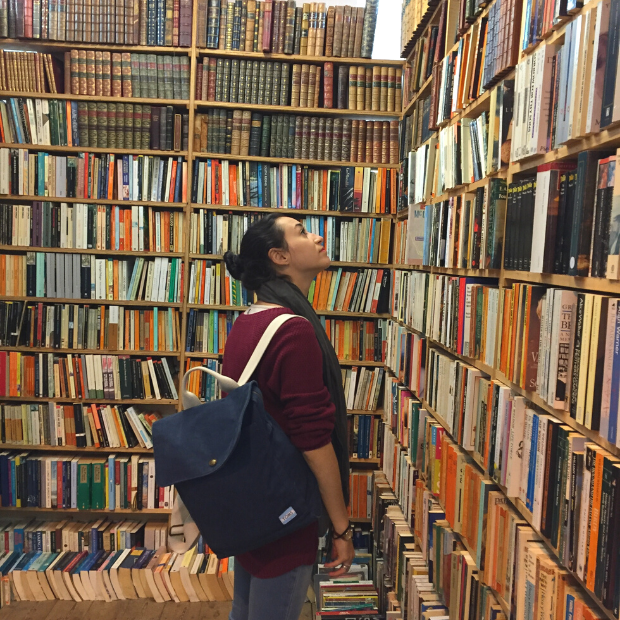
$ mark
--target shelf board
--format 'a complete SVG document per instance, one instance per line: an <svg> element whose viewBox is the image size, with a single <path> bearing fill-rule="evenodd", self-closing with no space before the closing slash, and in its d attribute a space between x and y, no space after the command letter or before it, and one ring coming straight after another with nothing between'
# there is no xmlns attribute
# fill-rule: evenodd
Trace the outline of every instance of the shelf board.
<svg viewBox="0 0 620 620"><path fill-rule="evenodd" d="M219 102L213 101L195 100L195 109L200 110L203 108L213 108L239 110L240 109L265 112L286 113L297 115L303 114L329 116L346 116L380 118L398 119L400 116L400 111L388 111L354 110L350 109L290 106L272 105L241 103Z"/></svg>
<svg viewBox="0 0 620 620"><path fill-rule="evenodd" d="M188 108L189 100L183 99L172 99L120 97L84 95L61 93L36 93L20 91L15 92L11 91L0 90L0 98L32 98L43 99L76 100L98 102L141 104L160 106L167 106L169 105Z"/></svg>
<svg viewBox="0 0 620 620"><path fill-rule="evenodd" d="M86 349L62 348L29 347L23 346L14 347L4 346L0 346L0 350L10 352L33 353L50 353L62 355L66 354L77 355L85 355L89 354L100 355L115 355L141 357L147 356L152 357L172 356L179 357L180 351L153 351L131 350Z"/></svg>
<svg viewBox="0 0 620 620"><path fill-rule="evenodd" d="M51 253L101 255L106 256L146 256L152 258L160 257L183 258L185 253L179 252L161 252L139 251L97 249L65 248L52 248L32 246L24 246L0 245L0 252L36 252Z"/></svg>
<svg viewBox="0 0 620 620"><path fill-rule="evenodd" d="M507 166L497 171L493 172L479 180L474 182L453 187L445 190L444 194L432 198L428 203L431 204L447 200L451 197L473 192L477 190L478 188L486 186L492 179L499 178L505 179L508 171Z"/></svg>
<svg viewBox="0 0 620 620"><path fill-rule="evenodd" d="M148 514L170 515L172 509L145 509L141 510L125 509L117 509L112 510L108 508L104 509L84 509L62 508L21 507L3 506L2 511L24 512L59 513L72 513L95 514L128 514L137 515Z"/></svg>
<svg viewBox="0 0 620 620"><path fill-rule="evenodd" d="M221 305L214 304L214 305L195 303L188 303L187 305L188 309L216 310L221 311L238 311L242 312L248 309L249 306L235 306L227 305L219 304Z"/></svg>
<svg viewBox="0 0 620 620"><path fill-rule="evenodd" d="M137 149L113 148L78 146L45 145L41 145L14 143L0 143L0 147L5 148L35 151L54 152L89 153L96 153L107 154L112 153L116 154L139 155L145 155L169 157L182 157L187 158L188 151L171 151L148 149ZM163 203L167 206L172 203Z"/></svg>
<svg viewBox="0 0 620 620"><path fill-rule="evenodd" d="M401 221L409 219L408 218L408 207L407 209L403 209L396 214L395 218L397 221Z"/></svg>
<svg viewBox="0 0 620 620"><path fill-rule="evenodd" d="M363 464L380 464L382 459L378 458L371 458L367 459L355 458L350 458L349 461L350 463Z"/></svg>
<svg viewBox="0 0 620 620"><path fill-rule="evenodd" d="M385 366L384 362L371 361L355 360L345 360L339 359L339 365L344 366L350 367L348 366L371 367L383 367Z"/></svg>
<svg viewBox="0 0 620 620"><path fill-rule="evenodd" d="M345 217L370 217L380 219L393 219L394 215L390 213L350 212L327 210L302 209L290 208L278 208L220 205L209 205L192 203L191 208L198 209L250 213L262 212L269 213L280 213L284 216L307 215Z"/></svg>
<svg viewBox="0 0 620 620"><path fill-rule="evenodd" d="M535 168L540 165L566 159L576 158L580 152L588 150L615 150L620 144L620 123L616 125L597 133L575 139L557 149L548 152L543 154L536 155L513 162L509 166L509 173L514 175L529 171L535 172Z"/></svg>
<svg viewBox="0 0 620 620"><path fill-rule="evenodd" d="M445 274L457 276L461 276L485 278L495 278L499 279L501 276L501 269L474 269L458 268L454 267L450 268L442 267L431 267L431 273L436 274Z"/></svg>
<svg viewBox="0 0 620 620"><path fill-rule="evenodd" d="M142 454L153 454L153 450L137 446L133 448L115 447L80 447L69 445L60 446L40 445L24 444L0 443L0 450L40 451L45 451L63 453L81 453L98 454L119 453Z"/></svg>
<svg viewBox="0 0 620 620"><path fill-rule="evenodd" d="M130 45L107 43L92 43L68 41L55 41L42 39L26 38L24 39L3 39L2 43L4 51L37 51L42 52L69 51L73 49L100 50L114 52L134 52L157 53L191 55L192 47L153 46L143 45Z"/></svg>
<svg viewBox="0 0 620 620"><path fill-rule="evenodd" d="M178 404L179 400L169 399L162 399L158 400L154 399L92 399L88 398L52 397L18 396L0 396L0 401L14 402L35 403L58 402L58 403L91 404L119 404L142 405L165 405Z"/></svg>
<svg viewBox="0 0 620 620"><path fill-rule="evenodd" d="M253 156L248 156L203 152L194 152L191 159L219 159L239 161L247 161L263 163L280 164L293 164L323 167L363 167L378 168L399 169L400 164L365 163L361 162L322 160L309 160L290 158L284 158Z"/></svg>
<svg viewBox="0 0 620 620"><path fill-rule="evenodd" d="M348 409L347 411L348 415L366 415L381 416L381 418L384 414L384 410L374 410L376 411L370 410Z"/></svg>
<svg viewBox="0 0 620 620"><path fill-rule="evenodd" d="M331 261L329 266L340 267L363 268L385 269L393 268L391 264L386 264L363 262L335 261ZM196 260L200 259L205 260L219 261L223 260L223 255L204 255L191 253L189 256L190 260Z"/></svg>
<svg viewBox="0 0 620 620"><path fill-rule="evenodd" d="M94 299L90 298L86 299L78 298L76 299L70 298L34 297L22 296L4 296L3 301L18 301L35 302L54 303L80 305L84 304L89 305L109 305L118 306L155 307L174 307L179 308L183 305L179 302L161 302L143 301L121 300Z"/></svg>
<svg viewBox="0 0 620 620"><path fill-rule="evenodd" d="M620 280L613 280L604 278L571 276L558 274L545 274L520 271L503 270L502 273L504 280L525 282L565 288L573 288L581 290L593 291L606 294L611 293L616 294L620 293Z"/></svg>
<svg viewBox="0 0 620 620"><path fill-rule="evenodd" d="M399 270L403 270L416 271L426 272L430 273L432 271L431 267L423 265L409 265L396 263L392 265L392 268Z"/></svg>
<svg viewBox="0 0 620 620"><path fill-rule="evenodd" d="M200 352L185 352L185 358L210 359L221 359L223 356L223 354L219 354Z"/></svg>
<svg viewBox="0 0 620 620"><path fill-rule="evenodd" d="M0 195L0 200L4 201L21 202L42 202L69 203L90 204L123 206L137 206L160 207L171 209L185 209L186 203L162 202L136 201L128 201L113 199L92 199L28 195Z"/></svg>
<svg viewBox="0 0 620 620"><path fill-rule="evenodd" d="M356 58L349 58L318 56L311 56L290 54L251 52L232 50L225 50L205 48L196 48L199 56L205 56L229 58L252 59L270 61L289 61L304 62L323 65L326 62L331 62L338 65L351 65L390 66L400 68L404 65L402 60L391 60Z"/></svg>

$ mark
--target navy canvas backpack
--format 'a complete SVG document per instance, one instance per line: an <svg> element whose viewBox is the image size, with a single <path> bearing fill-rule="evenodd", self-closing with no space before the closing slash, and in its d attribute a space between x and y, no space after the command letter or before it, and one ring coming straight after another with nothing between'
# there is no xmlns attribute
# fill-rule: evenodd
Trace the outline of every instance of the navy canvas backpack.
<svg viewBox="0 0 620 620"><path fill-rule="evenodd" d="M153 426L153 438L157 484L163 486L174 485L177 491L169 535L169 545L173 551L187 550L194 544L200 532L210 548L221 558L242 554L274 541L319 519L322 503L316 479L300 451L294 446L280 427L264 408L261 393L255 380L248 382L273 336L282 324L297 315L283 314L274 319L261 338L238 382L204 367L193 368L184 375L181 385L183 411L157 421ZM185 389L188 375L196 370L213 375L228 396L220 400L204 403Z"/></svg>

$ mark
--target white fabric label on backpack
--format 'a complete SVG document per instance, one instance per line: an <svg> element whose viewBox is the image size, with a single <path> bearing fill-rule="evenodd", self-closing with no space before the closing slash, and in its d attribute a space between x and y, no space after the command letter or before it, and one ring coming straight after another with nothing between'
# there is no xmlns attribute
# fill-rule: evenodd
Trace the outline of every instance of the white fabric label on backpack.
<svg viewBox="0 0 620 620"><path fill-rule="evenodd" d="M291 507L289 507L285 512L280 515L279 520L283 523L281 524L286 524L290 521L295 517L297 516L297 514L295 510Z"/></svg>

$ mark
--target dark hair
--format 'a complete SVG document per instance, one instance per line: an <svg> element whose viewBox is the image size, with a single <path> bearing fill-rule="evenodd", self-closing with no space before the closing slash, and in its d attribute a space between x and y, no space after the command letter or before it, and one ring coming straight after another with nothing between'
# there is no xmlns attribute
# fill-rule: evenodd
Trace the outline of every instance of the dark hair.
<svg viewBox="0 0 620 620"><path fill-rule="evenodd" d="M284 231L277 223L278 219L283 216L277 213L270 213L250 226L242 238L239 255L229 251L224 254L224 258L228 271L233 278L240 280L245 288L254 291L263 284L278 277L277 273L271 260L268 255L270 249L275 248L287 250Z"/></svg>

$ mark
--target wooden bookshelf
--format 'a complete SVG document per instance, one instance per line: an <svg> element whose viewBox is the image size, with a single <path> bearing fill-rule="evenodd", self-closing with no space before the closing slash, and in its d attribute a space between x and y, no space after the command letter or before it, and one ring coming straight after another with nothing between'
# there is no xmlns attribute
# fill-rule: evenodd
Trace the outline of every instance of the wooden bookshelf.
<svg viewBox="0 0 620 620"><path fill-rule="evenodd" d="M97 299L91 298L62 298L40 297L16 296L4 296L3 301L18 301L52 303L56 303L78 305L82 304L93 305L135 306L138 307L169 307L178 308L182 307L182 303L178 302L164 302L142 301L120 300Z"/></svg>
<svg viewBox="0 0 620 620"><path fill-rule="evenodd" d="M339 116L373 118L385 118L398 119L401 115L400 111L389 112L332 108L310 107L298 107L275 105L264 105L244 103L245 104L212 101L196 100L195 106L199 111L203 108L228 109L240 109L264 112L271 112L280 114L284 114L288 113L297 115L301 114L327 116Z"/></svg>
<svg viewBox="0 0 620 620"><path fill-rule="evenodd" d="M1 400L9 402L40 403L56 402L61 403L77 403L100 404L108 404L115 405L119 404L134 405L177 405L179 401L174 399L110 399L58 397L13 396L0 396Z"/></svg>
<svg viewBox="0 0 620 620"><path fill-rule="evenodd" d="M51 253L74 254L87 254L107 256L146 256L150 258L160 257L183 258L184 252L160 252L144 250L142 251L117 250L97 249L67 248L53 248L34 246L12 246L0 245L0 252L38 252Z"/></svg>
<svg viewBox="0 0 620 620"><path fill-rule="evenodd" d="M200 159L220 159L238 161L246 161L266 163L270 163L275 165L282 164L294 164L311 166L324 168L329 167L365 167L376 168L399 169L400 164L378 163L353 162L349 161L315 160L306 159L284 158L234 155L226 154L204 152L200 152L192 153L191 160Z"/></svg>
<svg viewBox="0 0 620 620"><path fill-rule="evenodd" d="M70 203L106 205L126 206L141 205L147 207L162 207L168 209L185 209L186 204L171 202L128 201L112 199L100 199L44 196L14 195L1 195L0 200L4 201L19 202L53 202L62 203L60 202Z"/></svg>
<svg viewBox="0 0 620 620"><path fill-rule="evenodd" d="M192 47L153 46L113 44L106 44L90 43L70 41L56 41L40 39L20 39L2 38L3 48L8 50L54 52L69 51L73 49L98 50L120 52L136 52L170 54L183 55L192 55Z"/></svg>
<svg viewBox="0 0 620 620"><path fill-rule="evenodd" d="M83 453L90 454L121 453L153 455L153 449L144 448L137 446L131 448L119 447L79 447L71 445L56 446L35 444L19 443L12 444L10 443L0 443L0 450L14 450L59 453Z"/></svg>
<svg viewBox="0 0 620 620"><path fill-rule="evenodd" d="M143 356L156 357L178 357L181 351L150 351L127 349L129 350L91 349L57 348L35 347L20 346L18 347L0 346L0 350L5 351L28 353L52 353L58 355L70 354L71 355L86 355L90 354L101 355L111 355L132 356L145 357Z"/></svg>
<svg viewBox="0 0 620 620"><path fill-rule="evenodd" d="M187 108L191 102L186 99L172 99L146 98L103 96L77 95L64 93L38 93L18 91L0 91L0 98L28 98L88 101L94 102L144 104L158 106L174 106ZM137 152L131 151L135 154Z"/></svg>
<svg viewBox="0 0 620 620"><path fill-rule="evenodd" d="M394 219L394 214L386 213L358 212L349 212L329 210L300 209L292 208L280 208L218 205L211 205L192 203L191 208L196 209L245 213L255 213L256 211L268 213L279 213L285 216L294 217L298 215L303 215L345 217L369 217L379 219Z"/></svg>
<svg viewBox="0 0 620 620"><path fill-rule="evenodd" d="M110 147L112 148L77 146L49 145L13 143L0 143L0 148L5 148L27 150L48 152L81 153L110 154L143 155L167 157L180 157L187 158L188 151L171 151L151 149L131 149ZM88 202L95 199L78 199L81 201ZM119 198L116 202L120 201L124 203L128 202ZM184 207L186 203L178 203ZM64 202L70 200L62 198ZM176 203L162 203L167 205Z"/></svg>

